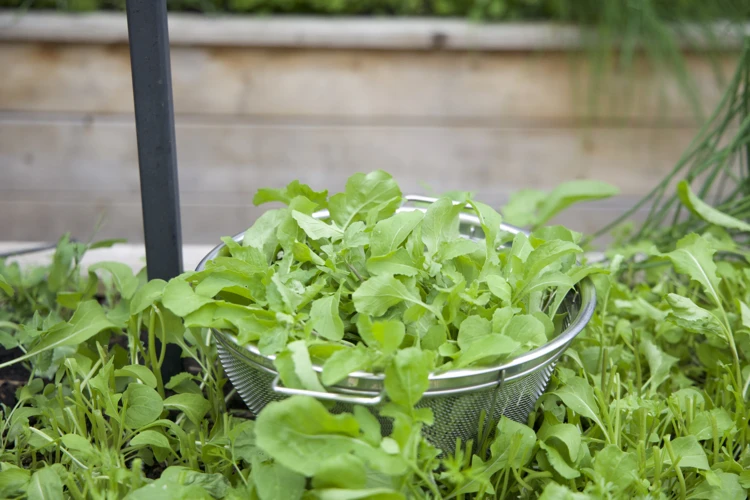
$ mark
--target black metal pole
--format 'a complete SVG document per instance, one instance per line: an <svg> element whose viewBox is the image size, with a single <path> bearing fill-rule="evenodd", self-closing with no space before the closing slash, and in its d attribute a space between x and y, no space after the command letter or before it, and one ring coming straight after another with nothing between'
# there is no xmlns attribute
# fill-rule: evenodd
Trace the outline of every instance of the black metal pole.
<svg viewBox="0 0 750 500"><path fill-rule="evenodd" d="M126 4L133 89L145 243L148 278L169 280L182 272L182 247L174 122L166 0L127 0ZM166 382L171 376L183 370L179 347L168 344L162 372Z"/></svg>

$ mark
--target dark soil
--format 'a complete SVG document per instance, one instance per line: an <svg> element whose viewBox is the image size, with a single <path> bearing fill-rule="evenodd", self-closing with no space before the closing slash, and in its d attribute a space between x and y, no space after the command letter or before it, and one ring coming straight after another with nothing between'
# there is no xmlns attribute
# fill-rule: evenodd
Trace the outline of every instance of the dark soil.
<svg viewBox="0 0 750 500"><path fill-rule="evenodd" d="M17 389L28 381L29 373L21 364L15 364L0 370L0 403L10 406L15 405L16 401L15 394ZM24 353L18 349L12 349L10 350L4 350L0 351L0 364L18 357Z"/></svg>

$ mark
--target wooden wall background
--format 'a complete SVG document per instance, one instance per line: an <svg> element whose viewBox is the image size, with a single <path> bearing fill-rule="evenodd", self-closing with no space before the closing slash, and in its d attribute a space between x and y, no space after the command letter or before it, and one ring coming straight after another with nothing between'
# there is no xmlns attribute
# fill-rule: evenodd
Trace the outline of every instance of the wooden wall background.
<svg viewBox="0 0 750 500"><path fill-rule="evenodd" d="M574 64L569 53L551 50L390 49L238 46L182 43L173 45L172 64L184 240L189 243L212 243L222 236L243 231L261 211L250 203L257 187L281 186L294 179L337 192L351 173L382 168L392 173L407 191L427 194L450 189L476 190L480 199L500 207L517 188L549 188L570 179L599 179L618 185L622 196L569 211L560 221L584 231L594 230L630 206L672 167L697 130L691 108L674 83L641 63L634 78L612 74L596 120L588 121L585 103L585 65ZM65 230L86 239L101 216L105 222L99 235L141 240L142 227L128 48L122 40L99 43L40 41L0 36L0 239L21 241L52 240ZM721 94L710 61L699 55L688 55L689 69L699 88L704 109L709 112ZM724 74L730 75L735 61L731 53L720 59Z"/></svg>

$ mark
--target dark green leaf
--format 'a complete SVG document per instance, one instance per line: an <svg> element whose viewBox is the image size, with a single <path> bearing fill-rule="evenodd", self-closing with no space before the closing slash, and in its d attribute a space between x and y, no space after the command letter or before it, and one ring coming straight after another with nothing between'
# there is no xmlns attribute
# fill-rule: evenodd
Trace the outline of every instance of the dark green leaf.
<svg viewBox="0 0 750 500"><path fill-rule="evenodd" d="M192 423L199 425L212 405L200 394L185 393L171 396L163 401L163 407L170 410L175 410L183 412Z"/></svg>

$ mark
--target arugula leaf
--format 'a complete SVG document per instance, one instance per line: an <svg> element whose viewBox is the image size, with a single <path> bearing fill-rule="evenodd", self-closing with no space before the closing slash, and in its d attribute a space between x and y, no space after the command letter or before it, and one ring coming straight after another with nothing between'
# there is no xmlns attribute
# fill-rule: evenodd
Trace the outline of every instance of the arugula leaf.
<svg viewBox="0 0 750 500"><path fill-rule="evenodd" d="M698 306L691 299L679 295L670 293L666 297L671 309L667 317L672 322L688 331L698 333L705 335L713 335L725 340L724 327L717 317L708 311Z"/></svg>
<svg viewBox="0 0 750 500"><path fill-rule="evenodd" d="M26 360L42 353L61 347L77 345L86 341L101 332L116 327L108 318L100 304L94 300L89 301L81 302L69 322L65 323L59 323L47 330L41 340L30 349L26 354L4 363L0 364L0 369Z"/></svg>
<svg viewBox="0 0 750 500"><path fill-rule="evenodd" d="M344 325L339 315L339 302L340 304L339 294L334 294L313 301L310 314L312 325L316 332L321 336L330 340L341 340L344 335Z"/></svg>
<svg viewBox="0 0 750 500"><path fill-rule="evenodd" d="M404 301L425 306L419 298L410 291L397 279L390 275L381 275L372 277L362 283L352 295L353 302L356 309L359 313L378 317L383 315L390 308Z"/></svg>
<svg viewBox="0 0 750 500"><path fill-rule="evenodd" d="M337 241L344 237L344 231L323 221L304 214L295 210L291 212L293 219L296 220L300 227L307 235L311 240L329 239L333 241Z"/></svg>
<svg viewBox="0 0 750 500"><path fill-rule="evenodd" d="M14 295L14 291L13 287L9 284L3 276L4 275L0 274L0 290L1 290L9 297L13 297Z"/></svg>
<svg viewBox="0 0 750 500"><path fill-rule="evenodd" d="M400 248L390 253L371 257L366 262L367 271L372 275L395 275L414 276L418 274L419 270L415 265L409 252L404 248Z"/></svg>
<svg viewBox="0 0 750 500"><path fill-rule="evenodd" d="M169 441L165 435L155 430L144 430L134 436L130 442L130 446L137 447L150 446L171 449Z"/></svg>
<svg viewBox="0 0 750 500"><path fill-rule="evenodd" d="M210 403L200 394L192 394L186 393L184 394L178 394L168 397L163 402L163 407L169 410L175 410L183 412L190 421L197 425L199 425L210 408Z"/></svg>
<svg viewBox="0 0 750 500"><path fill-rule="evenodd" d="M364 347L360 345L353 349L342 349L335 352L324 362L321 378L322 383L327 386L333 385L339 382L348 376L352 372L365 370L369 367L371 360L369 353Z"/></svg>
<svg viewBox="0 0 750 500"><path fill-rule="evenodd" d="M515 469L519 469L528 463L532 456L532 452L537 440L533 430L529 427L503 416L497 424L497 434L495 439L490 446L491 453L497 463L498 470L507 466Z"/></svg>
<svg viewBox="0 0 750 500"><path fill-rule="evenodd" d="M125 404L124 422L127 426L133 429L141 428L157 420L162 412L164 407L164 402L157 392L153 389L145 385L136 383L129 383L123 396L124 406Z"/></svg>
<svg viewBox="0 0 750 500"><path fill-rule="evenodd" d="M28 500L63 500L63 485L57 473L50 467L45 467L33 473L27 486L26 493Z"/></svg>
<svg viewBox="0 0 750 500"><path fill-rule="evenodd" d="M750 232L750 224L722 212L705 203L693 193L688 182L682 179L677 186L677 192L681 201L691 212L709 223L727 228L740 230L741 231Z"/></svg>
<svg viewBox="0 0 750 500"><path fill-rule="evenodd" d="M313 476L324 466L319 457L332 458L352 453L362 459L371 467L382 472L395 475L405 472L407 464L398 457L391 456L359 439L359 426L356 419L350 414L331 415L320 402L312 398L293 396L282 401L270 403L257 417L255 428L257 445L277 461L289 469L308 476Z"/></svg>
<svg viewBox="0 0 750 500"><path fill-rule="evenodd" d="M460 204L454 204L453 200L444 197L431 204L426 211L422 223L422 240L426 248L428 257L432 257L437 253L443 243L452 241L459 237L458 229L459 225L458 215L463 211L464 206Z"/></svg>
<svg viewBox="0 0 750 500"><path fill-rule="evenodd" d="M391 215L400 204L402 199L402 194L397 184L390 175L383 171L379 170L366 174L359 173L350 177L346 184L345 192L334 195L329 200L329 208L332 219L342 228L346 228L351 223L358 220L364 220L367 214L374 211L376 216L386 217Z"/></svg>
<svg viewBox="0 0 750 500"><path fill-rule="evenodd" d="M293 199L299 196L303 196L322 208L326 206L328 193L326 190L320 191L314 191L307 185L301 183L296 179L282 189L262 188L257 191L253 199L253 204L257 206L267 203L274 202L280 202L289 205Z"/></svg>
<svg viewBox="0 0 750 500"><path fill-rule="evenodd" d="M133 274L131 267L125 264L116 262L100 262L89 267L89 271L103 270L108 271L112 275L116 288L120 293L124 299L129 300L132 298L137 289L139 284L138 280Z"/></svg>
<svg viewBox="0 0 750 500"><path fill-rule="evenodd" d="M706 470L710 469L705 452L695 436L682 436L671 441L671 446L675 455L675 459L679 461L677 465L680 468L695 468L701 470ZM669 455L665 453L664 462L669 465L673 464Z"/></svg>
<svg viewBox="0 0 750 500"><path fill-rule="evenodd" d="M176 315L184 317L198 310L203 306L212 302L211 299L196 294L190 284L180 278L176 278L169 281L164 288L161 301L164 306Z"/></svg>
<svg viewBox="0 0 750 500"><path fill-rule="evenodd" d="M115 377L132 377L138 379L150 388L156 388L157 384L156 378L151 370L142 365L129 365L117 370L114 373Z"/></svg>
<svg viewBox="0 0 750 500"><path fill-rule="evenodd" d="M714 250L710 246L705 239L695 234L691 234L678 241L675 251L662 255L669 259L679 273L687 274L691 279L701 284L705 291L718 307L721 303L718 290L720 280L716 274L716 265L713 261Z"/></svg>
<svg viewBox="0 0 750 500"><path fill-rule="evenodd" d="M594 459L594 471L602 478L609 482L613 483L619 491L623 492L627 490L629 486L637 480L638 476L638 462L634 453L621 451L618 446L610 444L604 447L601 451L597 453ZM616 470L616 474L612 473Z"/></svg>
<svg viewBox="0 0 750 500"><path fill-rule="evenodd" d="M294 500L302 498L305 487L305 477L302 475L289 469L278 463L273 462L261 461L258 457L254 457L252 469L252 475L253 481L257 489L258 495L261 500Z"/></svg>
<svg viewBox="0 0 750 500"><path fill-rule="evenodd" d="M385 390L390 400L407 408L411 408L419 401L429 385L428 376L432 368L432 357L429 353L416 348L407 348L397 351L385 372Z"/></svg>
<svg viewBox="0 0 750 500"><path fill-rule="evenodd" d="M371 255L374 257L386 255L395 252L424 218L424 213L421 211L408 211L394 214L390 217L379 221L374 226L370 240L370 245Z"/></svg>
<svg viewBox="0 0 750 500"><path fill-rule="evenodd" d="M579 377L572 377L566 381L566 384L552 393L556 395L562 400L565 405L580 415L589 418L598 424L602 431L606 433L605 428L600 420L598 407L596 403L592 387L583 379Z"/></svg>

